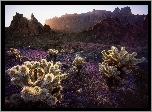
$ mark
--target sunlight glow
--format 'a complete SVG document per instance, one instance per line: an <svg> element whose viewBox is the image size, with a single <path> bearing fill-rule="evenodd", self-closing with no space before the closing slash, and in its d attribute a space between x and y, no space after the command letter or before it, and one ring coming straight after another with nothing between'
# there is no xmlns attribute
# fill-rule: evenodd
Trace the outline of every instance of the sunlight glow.
<svg viewBox="0 0 152 112"><path fill-rule="evenodd" d="M110 5L112 6L106 5L6 5L5 8L5 25L7 28L10 24L13 18L13 15L14 17L17 11L19 14L23 14L23 17L25 17L29 19L31 18L31 14L33 13L37 20L43 25L44 25L45 20L48 19L52 18L56 16L57 17L61 17L61 16L66 14L71 14L78 13L76 14L86 13L90 11L91 12L94 10L92 9L99 10L104 10L113 12L117 6L120 9L128 6L129 7L131 8L132 14L136 15L137 14L141 15L146 14L144 15L148 14L148 5Z"/></svg>

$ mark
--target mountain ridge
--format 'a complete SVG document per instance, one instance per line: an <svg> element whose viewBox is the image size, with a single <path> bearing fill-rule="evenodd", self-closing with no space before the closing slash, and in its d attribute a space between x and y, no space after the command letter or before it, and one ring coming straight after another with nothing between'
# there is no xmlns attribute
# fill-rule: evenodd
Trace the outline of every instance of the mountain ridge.
<svg viewBox="0 0 152 112"><path fill-rule="evenodd" d="M78 33L82 31L87 29L95 24L100 21L107 18L108 17L117 17L123 25L130 24L134 25L135 26L141 26L138 23L143 20L146 16L147 15L136 15L132 14L130 7L127 7L121 8L121 11L117 6L113 12L104 10L95 10L94 8L92 12L83 13L79 14L75 13L73 14L67 14L63 15L60 17L55 17L48 19L45 20L45 24L49 25L53 30L57 30L68 33Z"/></svg>
<svg viewBox="0 0 152 112"><path fill-rule="evenodd" d="M83 25L81 24L77 25L77 30L79 30L79 32L75 32L71 33L71 31L67 28L67 32L63 30L55 29L46 24L44 26L40 23L38 21L34 16L32 12L31 17L30 21L26 18L22 16L24 15L16 12L16 14L11 22L10 26L5 28L5 40L6 46L11 47L15 46L18 47L25 47L30 46L36 48L46 48L46 49L51 47L55 48L55 46L60 46L67 43L68 42L79 42L90 43L109 44L125 45L134 44L137 46L144 46L148 41L148 14L144 16L145 15L137 15L136 22L133 22L134 20L127 19L132 22L129 23L122 23L123 19L119 19L124 16L116 13L119 13L119 11L120 10L116 9L114 17L110 16L107 17L98 21L99 19L100 18L96 19L92 16L93 20L92 25L85 26L86 23L82 22L86 20L83 15L81 15L83 19L79 18L81 23L83 23ZM132 17L129 12L128 10L128 18ZM71 21L71 26L73 23L74 25L74 19L72 23ZM82 28L78 27L78 26L82 26ZM72 30L74 30L74 26ZM59 25L62 26L62 24ZM69 23L67 26L68 27Z"/></svg>

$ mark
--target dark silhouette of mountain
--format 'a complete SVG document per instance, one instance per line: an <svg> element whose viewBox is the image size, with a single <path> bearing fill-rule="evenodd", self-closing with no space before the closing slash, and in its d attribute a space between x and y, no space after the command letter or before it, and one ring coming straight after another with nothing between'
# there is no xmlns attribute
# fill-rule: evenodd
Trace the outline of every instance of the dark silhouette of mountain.
<svg viewBox="0 0 152 112"><path fill-rule="evenodd" d="M143 45L147 42L148 38L148 15L140 22L140 26L133 25L129 23L128 23L125 25L123 25L117 17L109 17L97 23L93 26L79 33L78 33L77 37L82 37L85 42L93 42L97 43L112 44L131 44Z"/></svg>
<svg viewBox="0 0 152 112"><path fill-rule="evenodd" d="M31 14L31 19L26 19L28 18L23 17L23 14L16 13L16 14L11 22L10 26L5 28L5 42L6 46L11 47L15 46L18 47L25 47L30 46L36 48L49 48L53 46L59 46L64 43L69 42L77 42L92 43L107 44L127 45L144 46L148 41L148 15L134 15L131 13L131 9L129 7L125 7L120 10L121 9L117 8L112 12L103 10L94 10L91 12L79 14L67 14L60 17L59 18L55 17L51 19L45 21L45 25L44 26L40 23L38 21L34 16L35 15Z"/></svg>
<svg viewBox="0 0 152 112"><path fill-rule="evenodd" d="M11 22L10 26L5 29L10 33L7 34L12 35L17 35L17 34L21 36L23 35L21 34L25 35L29 35L31 36L38 35L44 33L52 34L51 33L51 27L50 29L49 25L44 25L44 26L39 22L38 21L34 16L32 12L31 17L31 19L26 19L28 18L23 17L23 14L20 14L16 12L16 14L17 15L13 16L13 20Z"/></svg>
<svg viewBox="0 0 152 112"><path fill-rule="evenodd" d="M10 47L17 46L23 47L32 46L45 46L45 44L47 44L51 41L48 41L48 39L50 40L54 38L55 32L50 27L50 26L45 24L44 27L34 16L32 12L31 17L31 19L26 19L28 18L23 17L23 14L20 14L16 12L16 14L17 15L13 16L13 20L11 22L10 26L5 28L5 40L6 46L9 45Z"/></svg>

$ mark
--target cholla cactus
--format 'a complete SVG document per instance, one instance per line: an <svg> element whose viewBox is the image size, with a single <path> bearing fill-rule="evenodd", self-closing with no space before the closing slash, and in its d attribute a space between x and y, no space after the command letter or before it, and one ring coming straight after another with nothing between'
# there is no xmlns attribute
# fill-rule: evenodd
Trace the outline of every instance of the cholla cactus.
<svg viewBox="0 0 152 112"><path fill-rule="evenodd" d="M59 67L59 69L62 65L63 64L59 61L55 63L57 64L56 65L60 66Z"/></svg>
<svg viewBox="0 0 152 112"><path fill-rule="evenodd" d="M137 54L138 53L134 52L131 54L128 53L125 49L125 47L121 47L120 53L116 47L112 46L111 48L112 49L107 51L108 53L108 55L104 49L101 53L103 54L104 58L103 57L104 62L113 64L114 65L121 66L125 65L129 65L131 66L135 65L144 61L145 59L144 57L140 59L136 59L135 57Z"/></svg>
<svg viewBox="0 0 152 112"><path fill-rule="evenodd" d="M10 48L10 50L6 52L10 55L15 55L16 59L19 59L21 62L23 57L22 58L21 54L19 50L14 48Z"/></svg>
<svg viewBox="0 0 152 112"><path fill-rule="evenodd" d="M44 59L42 59L41 62L31 61L32 62L28 61L24 62L23 65L18 65L11 68L7 70L8 74L11 76L11 80L13 84L21 86L23 88L21 92L21 97L26 101L34 101L32 102L39 101L39 100L49 102L45 100L51 97L50 96L50 95L54 95L55 99L61 99L55 97L59 97L60 91L62 90L62 86L59 87L60 83L61 85L61 80L67 78L67 74L63 74L60 69L62 64L61 62L56 62L54 65L52 61L48 62ZM56 103L56 100L51 100L55 102L50 104L52 104Z"/></svg>
<svg viewBox="0 0 152 112"><path fill-rule="evenodd" d="M99 63L99 71L103 71L105 73L109 75L107 76L116 76L120 75L123 70L126 74L128 74L132 71L131 70L130 68L135 67L133 66L144 61L145 59L144 57L140 59L136 59L135 57L137 54L138 53L134 52L131 54L128 53L125 49L125 47L121 47L121 49L119 52L118 49L116 47L112 46L111 49L111 50L106 51L108 52L107 54L105 50L104 49L101 53L103 54L104 58L103 57L104 62L102 63L103 64ZM118 67L120 71L117 70ZM111 65L113 66L108 66Z"/></svg>
<svg viewBox="0 0 152 112"><path fill-rule="evenodd" d="M76 66L85 64L84 63L84 58L82 58L78 56L74 59L73 64Z"/></svg>
<svg viewBox="0 0 152 112"><path fill-rule="evenodd" d="M48 49L48 53L52 55L57 55L58 54L58 50L52 49Z"/></svg>
<svg viewBox="0 0 152 112"><path fill-rule="evenodd" d="M18 69L19 70L18 68L17 70L15 65L13 68L7 70L9 76L12 77L18 77L19 73Z"/></svg>
<svg viewBox="0 0 152 112"><path fill-rule="evenodd" d="M45 73L45 72L43 68L39 67L38 68L32 69L31 68L30 77L28 80L28 84L32 86L40 85L42 82L43 77L44 79Z"/></svg>
<svg viewBox="0 0 152 112"><path fill-rule="evenodd" d="M12 83L16 85L22 86L23 88L24 84L25 86L28 81L29 68L27 66L23 65L19 66L12 67L12 68L7 70L9 75L10 75Z"/></svg>
<svg viewBox="0 0 152 112"><path fill-rule="evenodd" d="M41 62L41 66L44 67L48 66L48 64L46 59L42 59Z"/></svg>
<svg viewBox="0 0 152 112"><path fill-rule="evenodd" d="M38 67L40 67L40 63L41 62L35 61L30 61L32 62L28 61L24 61L26 62L22 63L30 69L34 69ZM42 64L41 64L42 67L44 65Z"/></svg>
<svg viewBox="0 0 152 112"><path fill-rule="evenodd" d="M32 68L33 64L29 61L25 61L24 64L25 65L30 69Z"/></svg>
<svg viewBox="0 0 152 112"><path fill-rule="evenodd" d="M47 87L49 90L50 86L50 83L53 82L54 78L54 76L51 72L50 74L46 74L43 80L44 80L42 85L40 86L42 87L46 87L44 86L49 85L49 87ZM52 86L52 85L51 84L51 86Z"/></svg>
<svg viewBox="0 0 152 112"><path fill-rule="evenodd" d="M74 65L71 69L72 74L73 73L77 73L78 71L77 67L75 66Z"/></svg>
<svg viewBox="0 0 152 112"><path fill-rule="evenodd" d="M19 69L19 74L22 76L27 76L29 73L29 68L25 65L21 65Z"/></svg>
<svg viewBox="0 0 152 112"><path fill-rule="evenodd" d="M60 66L61 68L61 64L59 62L49 67L49 73L53 73L55 76L61 73Z"/></svg>
<svg viewBox="0 0 152 112"><path fill-rule="evenodd" d="M39 67L40 67L40 62L35 61L33 64L31 62L32 66L32 69ZM41 65L43 65L42 62Z"/></svg>
<svg viewBox="0 0 152 112"><path fill-rule="evenodd" d="M56 61L57 53L58 55L58 50L52 49L48 49L48 53L51 58L53 57L54 59L54 61Z"/></svg>
<svg viewBox="0 0 152 112"><path fill-rule="evenodd" d="M61 49L60 51L61 53L65 53L67 51L65 49Z"/></svg>
<svg viewBox="0 0 152 112"><path fill-rule="evenodd" d="M45 88L43 88L43 89L38 86L33 87L29 87L27 86L26 88L25 86L21 92L22 93L21 96L25 101L39 101L39 100L43 101L44 100L48 97L49 97L49 90Z"/></svg>
<svg viewBox="0 0 152 112"><path fill-rule="evenodd" d="M85 59L78 56L74 59L73 64L73 65L77 67L78 71L77 74L81 73L80 72L80 68L81 70L83 63L84 65L84 61Z"/></svg>
<svg viewBox="0 0 152 112"><path fill-rule="evenodd" d="M106 77L114 77L119 80L121 80L119 76L118 75L120 74L120 70L119 72L115 66L108 66L108 64L103 62L102 65L100 62L99 65L99 71L103 72L102 71L108 76Z"/></svg>

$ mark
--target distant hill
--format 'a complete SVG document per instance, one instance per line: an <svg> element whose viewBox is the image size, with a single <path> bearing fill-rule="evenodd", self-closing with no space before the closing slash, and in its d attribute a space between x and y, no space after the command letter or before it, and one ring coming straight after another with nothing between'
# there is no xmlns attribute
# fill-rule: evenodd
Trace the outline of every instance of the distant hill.
<svg viewBox="0 0 152 112"><path fill-rule="evenodd" d="M133 25L129 23L125 25L121 23L121 21L116 17L108 17L102 20L91 27L85 30L75 34L72 35L74 35L72 39L75 38L74 40L78 42L80 41L81 42L96 43L110 45L129 45L140 46L144 46L148 41L148 15L146 15L146 17L142 19L137 27L137 25Z"/></svg>
<svg viewBox="0 0 152 112"><path fill-rule="evenodd" d="M72 14L66 14L58 18L59 17L55 17L51 19L47 19L45 22L45 24L49 25L53 30L57 30L68 33L77 33L87 29L90 27L91 27L102 20L107 18L108 17L117 17L120 21L122 25L131 24L131 25L140 27L141 26L140 22L147 16L145 15L136 15L132 14L130 7L126 7L119 9L120 8L115 8L115 10L113 12L104 10L95 10L94 8L92 12L83 13L79 14L76 13Z"/></svg>

